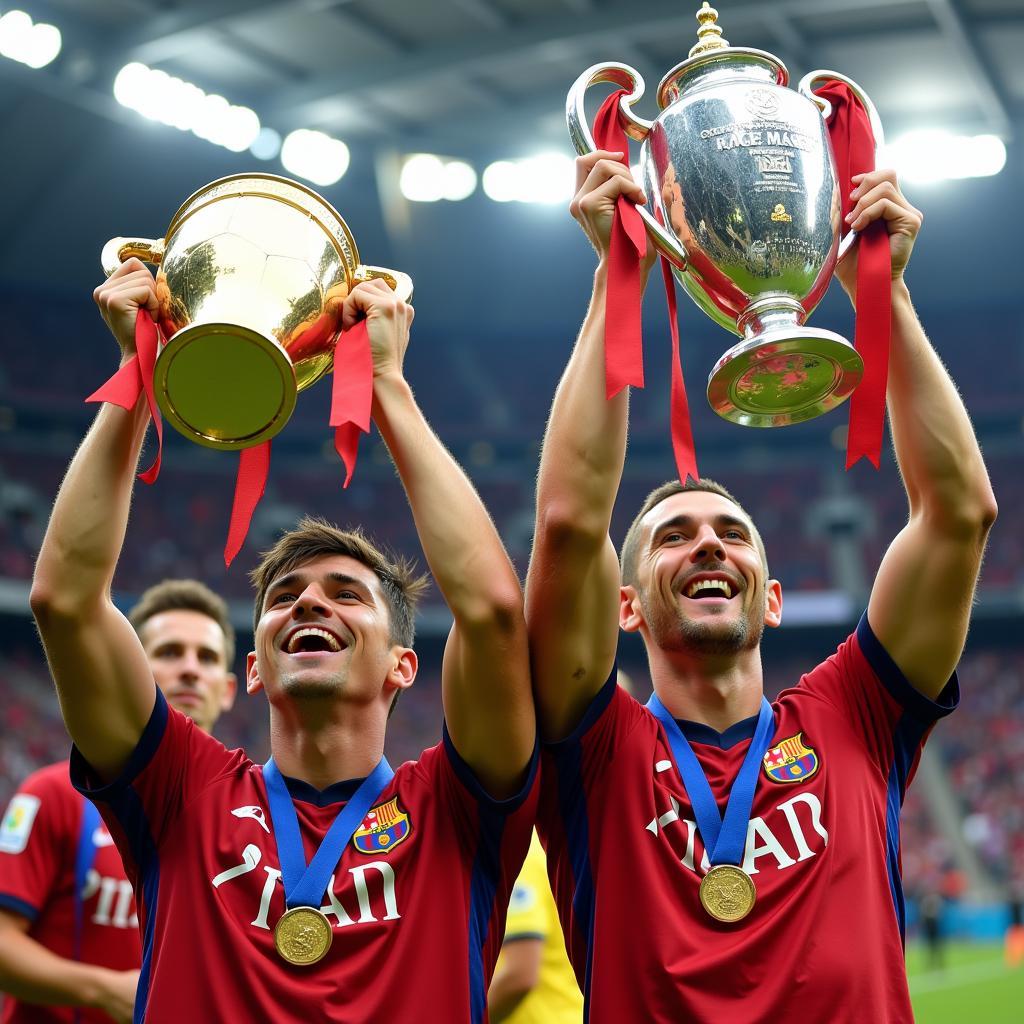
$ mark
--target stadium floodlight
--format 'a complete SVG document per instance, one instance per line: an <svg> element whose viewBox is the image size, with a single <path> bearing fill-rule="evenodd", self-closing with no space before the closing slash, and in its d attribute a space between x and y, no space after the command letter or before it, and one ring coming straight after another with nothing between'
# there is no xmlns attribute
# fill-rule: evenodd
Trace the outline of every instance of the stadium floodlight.
<svg viewBox="0 0 1024 1024"><path fill-rule="evenodd" d="M223 96L206 93L196 85L140 63L133 62L124 66L115 78L113 92L116 100L122 105L151 120L157 121L182 131L190 131L198 137L237 152L247 149L259 135L260 125L257 115L249 108L230 104Z"/></svg>
<svg viewBox="0 0 1024 1024"><path fill-rule="evenodd" d="M24 64L34 69L42 68L52 62L60 52L62 44L61 33L56 26L46 23L35 23L27 13L19 10L10 10L0 18L0 55Z"/></svg>
<svg viewBox="0 0 1024 1024"><path fill-rule="evenodd" d="M282 142L280 134L270 127L263 127L249 147L250 153L259 160L269 161L277 157L281 150Z"/></svg>
<svg viewBox="0 0 1024 1024"><path fill-rule="evenodd" d="M495 202L509 202L518 199L518 186L515 163L508 161L498 161L491 164L483 171L482 184L485 194Z"/></svg>
<svg viewBox="0 0 1024 1024"><path fill-rule="evenodd" d="M321 186L334 184L346 173L350 162L349 148L343 142L318 131L299 128L285 137L281 150L281 162L288 171Z"/></svg>
<svg viewBox="0 0 1024 1024"><path fill-rule="evenodd" d="M443 198L449 201L460 201L466 199L475 191L477 183L477 174L473 167L464 161L452 160L445 163L444 169Z"/></svg>
<svg viewBox="0 0 1024 1024"><path fill-rule="evenodd" d="M458 160L451 160L427 153L410 155L404 160L400 174L399 185L401 192L406 199L417 202L434 202L442 200L457 201L467 198L475 189L477 181L476 171L468 164Z"/></svg>
<svg viewBox="0 0 1024 1024"><path fill-rule="evenodd" d="M1006 161L1006 148L1002 140L995 135L959 136L942 130L920 130L905 134L886 146L879 155L878 166L893 166L903 180L916 183L931 183L945 180L990 176L1000 173Z"/></svg>
<svg viewBox="0 0 1024 1024"><path fill-rule="evenodd" d="M488 166L483 175L483 189L492 200L500 202L516 201L525 203L548 204L567 202L573 194L573 182L574 164L572 159L564 154L551 152L513 161L498 161Z"/></svg>

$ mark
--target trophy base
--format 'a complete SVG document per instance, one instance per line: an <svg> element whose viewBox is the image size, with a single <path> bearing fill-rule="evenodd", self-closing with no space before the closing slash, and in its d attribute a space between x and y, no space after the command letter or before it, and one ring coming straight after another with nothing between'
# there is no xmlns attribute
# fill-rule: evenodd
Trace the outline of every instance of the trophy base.
<svg viewBox="0 0 1024 1024"><path fill-rule="evenodd" d="M859 382L863 373L863 362L853 346L838 334L814 328L790 326L765 331L743 341L724 354L710 374L707 391L708 401L717 414L730 421L750 427L777 427L812 419L834 408L848 398Z"/></svg>
<svg viewBox="0 0 1024 1024"><path fill-rule="evenodd" d="M228 323L191 324L174 334L161 351L154 369L154 392L165 419L189 440L214 449L237 450L256 446L277 434L289 420L296 404L297 392L294 370L286 353L272 338L250 328Z"/></svg>

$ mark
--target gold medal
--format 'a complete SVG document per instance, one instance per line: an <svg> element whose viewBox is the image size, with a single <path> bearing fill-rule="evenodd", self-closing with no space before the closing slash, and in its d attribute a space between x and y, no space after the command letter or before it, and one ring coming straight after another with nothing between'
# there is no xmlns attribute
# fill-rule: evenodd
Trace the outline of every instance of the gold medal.
<svg viewBox="0 0 1024 1024"><path fill-rule="evenodd" d="M298 906L286 911L277 922L274 931L275 946L279 955L288 962L297 966L306 966L316 963L325 956L333 941L333 934L330 922L320 910L305 906Z"/></svg>
<svg viewBox="0 0 1024 1024"><path fill-rule="evenodd" d="M748 915L753 907L756 899L756 889L750 876L738 866L726 864L719 864L711 867L700 883L699 894L702 905L710 916L722 922L731 923L742 919Z"/></svg>

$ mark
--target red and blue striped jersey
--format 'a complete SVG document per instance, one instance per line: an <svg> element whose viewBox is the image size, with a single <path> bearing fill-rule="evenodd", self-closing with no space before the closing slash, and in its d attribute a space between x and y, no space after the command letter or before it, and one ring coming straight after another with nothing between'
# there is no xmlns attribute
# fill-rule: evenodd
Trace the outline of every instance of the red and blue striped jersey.
<svg viewBox="0 0 1024 1024"><path fill-rule="evenodd" d="M935 703L912 688L872 632L864 615L854 635L773 703L774 730L759 772L742 865L757 886L756 903L747 918L728 925L710 917L699 902L698 888L709 862L661 723L610 678L571 737L543 749L539 827L571 959L585 997L589 1024L767 1021L784 1019L881 1024L912 1021L903 950L904 909L900 869L899 811L925 740L935 721L955 708L959 694L955 675ZM722 810L752 737L756 717L718 733L704 725L681 722Z"/></svg>
<svg viewBox="0 0 1024 1024"><path fill-rule="evenodd" d="M71 775L80 789L98 803L136 889L145 952L134 1021L152 1024L186 1021L272 1021L282 1024L443 1021L476 1024L486 1020L486 990L502 940L510 892L528 849L536 806L536 756L521 794L504 802L488 797L447 736L418 760L400 766L346 846L325 893L322 909L332 924L333 942L325 958L313 966L292 966L278 956L272 930L285 909L279 862L262 770L240 750L229 751L158 697L154 713L120 779L92 789L90 769L75 751ZM322 791L298 780L285 779L296 809L308 863L337 813L361 780L342 781Z"/></svg>

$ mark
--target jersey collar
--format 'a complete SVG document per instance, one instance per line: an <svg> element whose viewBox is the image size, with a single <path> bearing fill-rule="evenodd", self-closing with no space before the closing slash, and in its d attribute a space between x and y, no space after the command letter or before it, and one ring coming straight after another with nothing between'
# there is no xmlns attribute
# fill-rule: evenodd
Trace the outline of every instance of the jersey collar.
<svg viewBox="0 0 1024 1024"><path fill-rule="evenodd" d="M364 779L358 778L341 781L320 790L311 784L304 781L286 776L282 776L289 793L293 800L298 800L321 807L348 801Z"/></svg>
<svg viewBox="0 0 1024 1024"><path fill-rule="evenodd" d="M754 734L758 719L757 714L734 724L721 733L706 724L685 720L675 719L683 734L690 743L700 743L725 749L729 749L742 741L751 739Z"/></svg>

